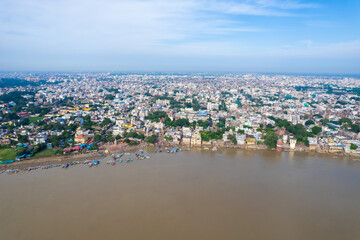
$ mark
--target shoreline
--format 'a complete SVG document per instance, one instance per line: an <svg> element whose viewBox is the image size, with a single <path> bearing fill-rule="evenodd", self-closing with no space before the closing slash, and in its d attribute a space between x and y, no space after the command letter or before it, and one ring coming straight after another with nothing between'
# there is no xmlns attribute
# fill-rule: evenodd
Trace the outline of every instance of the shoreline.
<svg viewBox="0 0 360 240"><path fill-rule="evenodd" d="M76 154L56 155L43 157L33 158L26 160L21 161L8 164L0 165L0 170L16 169L23 170L28 167L41 166L52 164L61 164L70 163L74 161L97 160L102 160L114 154L129 152L134 152L141 149L152 147L156 149L159 147L164 148L176 148L183 149L183 151L189 151L192 149L201 150L212 151L212 145L191 146L187 145L167 144L162 143L154 144L142 143L135 146L125 146L118 149L112 150L107 149L108 153L105 153L105 150L97 150L96 152L82 153ZM355 162L360 160L360 156L355 154L340 152L324 152L305 150L300 151L295 149L296 150L287 150L279 151L279 153L286 152L308 153L309 154L311 153L323 155L327 155L332 158L346 157ZM217 150L212 152L216 152L223 149L231 149L255 151L276 151L276 149L270 149L263 147L258 147L257 145L249 147L249 146L229 146L216 146ZM108 148L114 145L108 145L107 148Z"/></svg>

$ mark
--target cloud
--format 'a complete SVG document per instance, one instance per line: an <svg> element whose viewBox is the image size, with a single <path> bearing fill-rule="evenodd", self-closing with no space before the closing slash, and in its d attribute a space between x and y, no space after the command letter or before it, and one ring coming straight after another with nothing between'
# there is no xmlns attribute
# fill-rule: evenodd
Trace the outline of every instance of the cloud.
<svg viewBox="0 0 360 240"><path fill-rule="evenodd" d="M125 63L129 61L134 65L141 61L143 65L154 60L167 64L168 59L185 59L183 64L187 64L191 58L206 62L206 59L213 59L213 65L231 62L235 59L256 59L260 62L265 58L307 58L341 56L359 56L359 41L352 41L337 43L321 43L311 40L306 40L285 46L289 32L271 29L277 27L267 23L278 19L284 22L299 17L303 10L318 8L322 6L303 1L257 0L230 1L212 0L54 0L0 0L0 66L6 66L11 58L12 67L21 62L25 65L47 66L68 65L81 66L86 65L107 67L111 62L116 69L116 62ZM306 21L314 21L308 15ZM276 42L281 38L282 43ZM232 59L227 62L223 59Z"/></svg>

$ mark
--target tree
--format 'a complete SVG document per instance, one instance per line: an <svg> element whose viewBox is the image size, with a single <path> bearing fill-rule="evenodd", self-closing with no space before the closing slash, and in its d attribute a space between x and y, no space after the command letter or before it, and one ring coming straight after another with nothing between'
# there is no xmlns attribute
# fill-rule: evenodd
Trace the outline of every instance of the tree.
<svg viewBox="0 0 360 240"><path fill-rule="evenodd" d="M320 133L321 131L322 133L322 127L316 126L315 125L312 129L312 133L316 135Z"/></svg>
<svg viewBox="0 0 360 240"><path fill-rule="evenodd" d="M355 144L351 143L350 146L351 151L352 150L355 150L359 147Z"/></svg>
<svg viewBox="0 0 360 240"><path fill-rule="evenodd" d="M315 124L313 120L307 120L305 123L306 126L313 125Z"/></svg>
<svg viewBox="0 0 360 240"><path fill-rule="evenodd" d="M129 146L133 146L138 145L138 142L137 141L133 141L129 143Z"/></svg>
<svg viewBox="0 0 360 240"><path fill-rule="evenodd" d="M279 128L286 127L290 126L290 122L288 120L284 119L281 119L277 121L276 126L281 127Z"/></svg>
<svg viewBox="0 0 360 240"><path fill-rule="evenodd" d="M114 137L110 135L111 136L107 136L107 141L110 142L114 142L115 140L115 138Z"/></svg>
<svg viewBox="0 0 360 240"><path fill-rule="evenodd" d="M21 156L28 153L27 149L26 149L22 147L20 149L19 147L16 153L16 156Z"/></svg>
<svg viewBox="0 0 360 240"><path fill-rule="evenodd" d="M114 100L115 98L115 96L111 94L107 94L105 97L105 100Z"/></svg>
<svg viewBox="0 0 360 240"><path fill-rule="evenodd" d="M324 118L320 120L321 124L324 125L328 124L330 121L328 119Z"/></svg>
<svg viewBox="0 0 360 240"><path fill-rule="evenodd" d="M30 124L30 122L29 118L26 118L21 121L21 125L24 125L25 126Z"/></svg>
<svg viewBox="0 0 360 240"><path fill-rule="evenodd" d="M228 139L233 142L234 146L235 144L236 146L237 142L235 135L228 135Z"/></svg>
<svg viewBox="0 0 360 240"><path fill-rule="evenodd" d="M345 118L341 118L340 117L339 122L342 123L352 124L352 123L351 119L344 117Z"/></svg>
<svg viewBox="0 0 360 240"><path fill-rule="evenodd" d="M148 119L152 121L153 122L159 122L161 118L165 118L166 120L167 116L166 112L162 111L156 111L152 113L145 117L145 119Z"/></svg>
<svg viewBox="0 0 360 240"><path fill-rule="evenodd" d="M237 133L242 134L246 133L245 132L244 130L240 129L237 131Z"/></svg>
<svg viewBox="0 0 360 240"><path fill-rule="evenodd" d="M204 129L208 127L209 125L209 121L198 120L197 123L197 125L204 128Z"/></svg>
<svg viewBox="0 0 360 240"><path fill-rule="evenodd" d="M157 136L154 134L146 138L146 142L148 143L152 143L152 144L156 143L157 139Z"/></svg>
<svg viewBox="0 0 360 240"><path fill-rule="evenodd" d="M268 147L269 148L275 148L277 144L278 138L277 134L273 131L271 131L267 132L264 136L264 142Z"/></svg>
<svg viewBox="0 0 360 240"><path fill-rule="evenodd" d="M105 126L113 122L108 118L104 118L103 122L102 120L102 125Z"/></svg>
<svg viewBox="0 0 360 240"><path fill-rule="evenodd" d="M70 130L74 132L74 130L75 132L78 126L76 124L72 123L65 127L66 130Z"/></svg>
<svg viewBox="0 0 360 240"><path fill-rule="evenodd" d="M46 149L46 145L45 143L41 143L36 145L35 145L33 149L32 150L31 156L33 156L37 153L42 151Z"/></svg>
<svg viewBox="0 0 360 240"><path fill-rule="evenodd" d="M60 142L59 137L55 136L56 135L51 135L49 138L49 140L52 144L54 146L59 146Z"/></svg>
<svg viewBox="0 0 360 240"><path fill-rule="evenodd" d="M18 141L22 143L24 143L28 141L28 137L25 135L20 135L19 133L18 137Z"/></svg>
<svg viewBox="0 0 360 240"><path fill-rule="evenodd" d="M95 142L96 141L100 141L102 138L103 137L99 134L95 134L94 137Z"/></svg>
<svg viewBox="0 0 360 240"><path fill-rule="evenodd" d="M351 130L350 131L357 133L359 133L360 131L360 126L356 124L351 124Z"/></svg>

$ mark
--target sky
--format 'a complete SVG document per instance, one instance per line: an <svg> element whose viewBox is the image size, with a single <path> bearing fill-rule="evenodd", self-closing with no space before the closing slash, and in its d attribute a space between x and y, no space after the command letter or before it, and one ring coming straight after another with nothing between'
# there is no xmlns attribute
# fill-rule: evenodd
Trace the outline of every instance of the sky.
<svg viewBox="0 0 360 240"><path fill-rule="evenodd" d="M274 72L297 73L360 73L360 0L241 0L234 1L216 0L54 0L0 0L0 71L180 71L211 72Z"/></svg>

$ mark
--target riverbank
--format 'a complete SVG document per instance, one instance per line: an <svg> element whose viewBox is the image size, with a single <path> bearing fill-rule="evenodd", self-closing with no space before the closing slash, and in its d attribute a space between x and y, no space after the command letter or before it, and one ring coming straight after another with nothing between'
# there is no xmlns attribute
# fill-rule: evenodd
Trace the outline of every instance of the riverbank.
<svg viewBox="0 0 360 240"><path fill-rule="evenodd" d="M60 155L56 155L43 157L33 158L16 162L9 164L4 165L0 165L0 170L17 169L22 170L29 167L49 165L52 164L60 164L70 163L74 161L97 160L101 160L111 155L112 154L130 152L134 152L140 149L145 148L149 146L147 143L143 143L135 146L124 146L118 149L110 150L100 150L94 151L87 153L77 153ZM107 149L113 145L105 146Z"/></svg>
<svg viewBox="0 0 360 240"><path fill-rule="evenodd" d="M148 148L152 146L155 150L158 148L162 149L169 148L176 148L188 150L194 149L201 150L213 151L211 145L199 146L188 146L173 144L166 142L160 142L162 143L154 144L142 143L138 145L134 146L122 146L117 149L112 148L112 150L108 150L115 145L105 145L106 150L101 150L85 153L68 154L34 158L0 166L0 170L16 169L22 170L29 167L49 165L50 164L61 164L70 163L74 161L97 160L102 160L111 155L116 154L128 152L134 152L138 150ZM341 153L333 153L314 151L304 150L303 148L299 148L302 150L297 149L291 150L285 150L281 152L294 152L313 153L330 156L328 158L340 158L345 157L349 158L354 161L360 161L360 156L349 153L339 152ZM218 146L216 151L220 151L223 149L234 149L256 151L276 151L276 149L269 149L262 145L239 146L231 145L226 146Z"/></svg>

